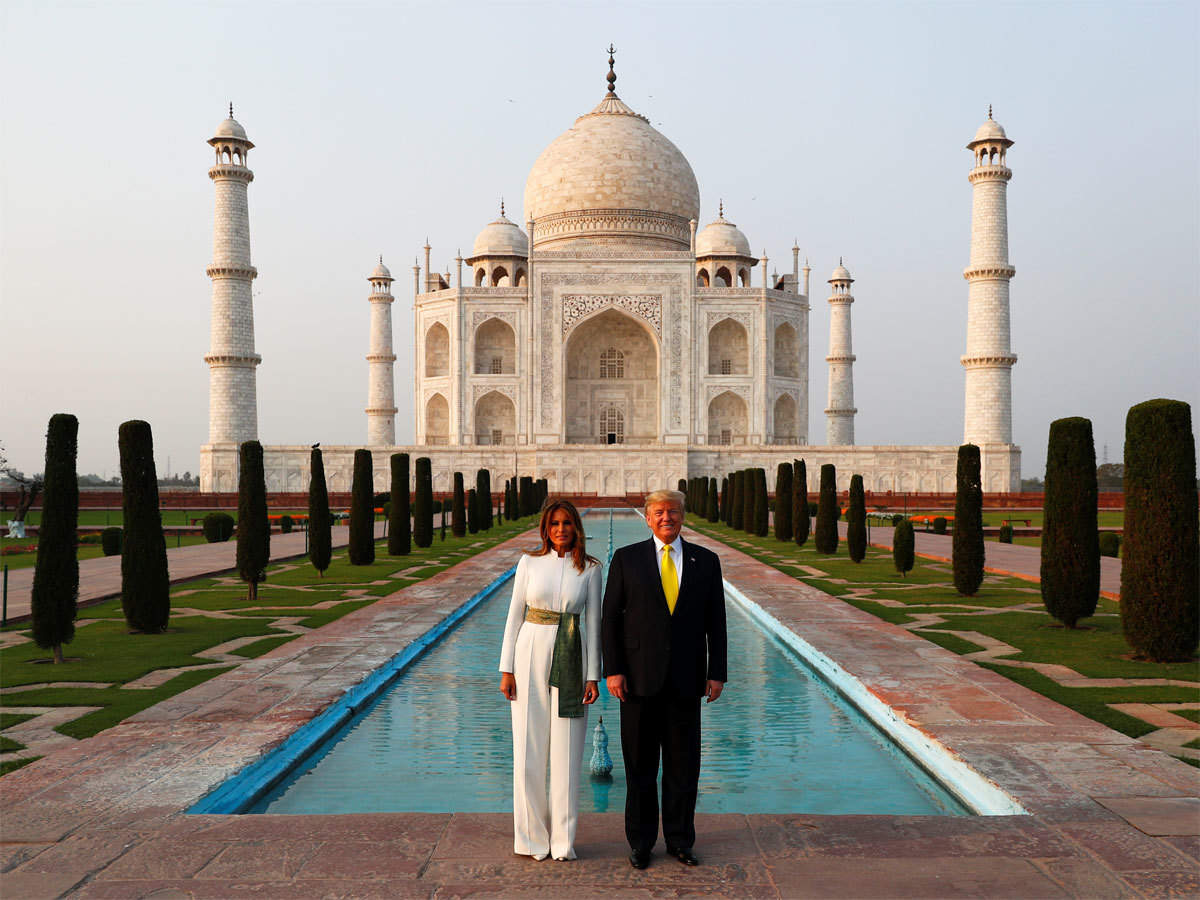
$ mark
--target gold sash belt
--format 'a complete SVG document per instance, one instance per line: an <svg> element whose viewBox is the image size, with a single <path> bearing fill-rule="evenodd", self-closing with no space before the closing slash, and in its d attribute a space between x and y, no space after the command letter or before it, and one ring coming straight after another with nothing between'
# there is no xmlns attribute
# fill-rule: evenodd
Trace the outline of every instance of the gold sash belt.
<svg viewBox="0 0 1200 900"><path fill-rule="evenodd" d="M530 623L546 625L558 624L561 620L562 614L558 612L526 606L525 611L525 621Z"/></svg>

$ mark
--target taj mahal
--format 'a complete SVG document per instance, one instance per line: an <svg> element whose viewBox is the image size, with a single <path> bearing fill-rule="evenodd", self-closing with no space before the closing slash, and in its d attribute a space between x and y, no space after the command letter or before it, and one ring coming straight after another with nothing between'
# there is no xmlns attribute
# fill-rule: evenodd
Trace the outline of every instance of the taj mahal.
<svg viewBox="0 0 1200 900"><path fill-rule="evenodd" d="M429 241L413 270L415 446L397 446L392 312L394 278L382 258L366 278L371 340L367 349L366 431L363 444L331 444L319 433L330 491L350 490L354 449L372 450L377 491L388 488L388 456L399 451L431 458L435 491L449 491L454 472L489 468L494 479L518 474L547 479L551 492L606 496L646 492L687 478L805 458L810 472L826 462L836 465L839 490L860 473L868 491L954 491L957 446L856 445L851 315L854 277L840 261L827 278L830 325L824 435L809 435L810 267L795 245L780 275L717 204L717 217L702 226L699 183L684 153L618 97L611 53L606 94L540 154L525 181L523 228L504 211L477 233L469 258L457 257L454 271L433 272ZM1007 200L1009 138L990 114L970 142L973 207L966 295L964 441L980 445L985 492L1019 491L1021 450L1012 443L1009 283L1015 271L1008 261ZM209 142L217 157L208 174L216 190L212 279L209 442L201 448L201 491L236 491L239 445L258 436L254 323L248 203L250 140L231 110ZM264 447L268 491L303 492L309 485L309 445Z"/></svg>

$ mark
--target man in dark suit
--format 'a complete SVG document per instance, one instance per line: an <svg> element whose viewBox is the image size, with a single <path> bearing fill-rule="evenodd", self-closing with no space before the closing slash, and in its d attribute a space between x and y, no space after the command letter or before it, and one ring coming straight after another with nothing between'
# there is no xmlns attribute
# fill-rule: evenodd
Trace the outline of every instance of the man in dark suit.
<svg viewBox="0 0 1200 900"><path fill-rule="evenodd" d="M720 696L727 677L724 591L719 559L712 551L681 540L684 494L674 491L657 491L646 497L645 512L652 539L619 548L610 563L602 613L602 648L608 690L621 701L621 738L627 778L625 825L632 867L645 869L658 836L659 814L657 787L660 752L662 760L662 829L668 853L687 865L696 865L694 817L700 768L701 732L700 697L712 702Z"/></svg>

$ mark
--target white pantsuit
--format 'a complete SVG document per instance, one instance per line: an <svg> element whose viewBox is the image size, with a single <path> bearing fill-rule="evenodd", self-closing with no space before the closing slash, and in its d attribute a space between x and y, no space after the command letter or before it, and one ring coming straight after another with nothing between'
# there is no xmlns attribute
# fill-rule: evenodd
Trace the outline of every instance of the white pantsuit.
<svg viewBox="0 0 1200 900"><path fill-rule="evenodd" d="M557 859L573 859L582 763L587 727L587 717L566 718L558 716L558 689L548 683L558 625L525 622L525 607L578 615L582 648L584 681L599 681L601 668L600 640L601 572L598 564L588 564L582 574L575 568L571 554L560 558L553 551L542 556L524 555L518 563L502 647L499 671L513 673L517 687L516 698L511 704L514 752L514 852L540 859L552 854Z"/></svg>

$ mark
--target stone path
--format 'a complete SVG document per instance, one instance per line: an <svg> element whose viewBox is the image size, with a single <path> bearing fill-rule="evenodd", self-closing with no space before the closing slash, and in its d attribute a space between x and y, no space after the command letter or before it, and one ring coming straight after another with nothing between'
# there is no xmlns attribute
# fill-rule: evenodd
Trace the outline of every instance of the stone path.
<svg viewBox="0 0 1200 900"><path fill-rule="evenodd" d="M0 795L0 894L6 897L615 897L1142 897L1195 896L1200 890L1200 771L1070 711L1012 682L733 550L719 547L728 581L822 652L833 658L905 719L1018 800L1030 815L990 817L755 815L698 816L700 868L688 869L658 855L644 873L627 866L620 814L584 815L574 863L537 862L511 854L511 818L505 814L376 814L325 816L194 816L183 813L200 796L289 735L515 561L528 538L517 538L369 605L77 744L62 748L4 778ZM719 702L739 702L736 676Z"/></svg>
<svg viewBox="0 0 1200 900"><path fill-rule="evenodd" d="M171 582L175 583L234 569L236 565L236 540L226 542L167 548L168 566ZM81 607L121 594L121 556L95 558L80 561L80 588L78 602ZM7 614L8 622L21 622L29 617L34 566L9 570ZM271 534L271 562L277 562L306 554L306 536L304 532L294 531L288 534ZM348 544L349 526L339 525L332 528L332 545L335 549ZM375 530L377 538L382 536L385 523L376 521Z"/></svg>

